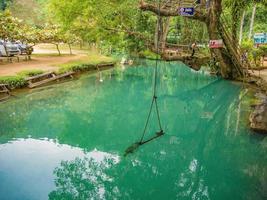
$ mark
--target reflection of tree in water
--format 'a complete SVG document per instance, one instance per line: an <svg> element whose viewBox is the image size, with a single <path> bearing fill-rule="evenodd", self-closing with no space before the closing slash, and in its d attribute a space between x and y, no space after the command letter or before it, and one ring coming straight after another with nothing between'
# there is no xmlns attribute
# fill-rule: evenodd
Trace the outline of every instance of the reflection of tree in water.
<svg viewBox="0 0 267 200"><path fill-rule="evenodd" d="M194 159L193 159L190 164L188 168L185 172L181 173L178 182L176 182L177 187L181 190L178 192L177 197L182 198L186 198L190 197L190 199L210 199L209 196L209 190L208 186L203 178L200 178L202 173L204 169L203 168L200 164L198 160Z"/></svg>
<svg viewBox="0 0 267 200"><path fill-rule="evenodd" d="M54 200L59 199L63 200L64 199L81 200L86 199L111 199L115 199L120 196L119 189L115 186L113 177L108 175L108 170L117 164L118 160L114 157L110 156L106 156L100 160L90 157L86 157L82 159L78 158L72 161L62 161L60 167L56 168L54 172L56 177L55 182L57 189L49 194L49 199Z"/></svg>
<svg viewBox="0 0 267 200"><path fill-rule="evenodd" d="M180 191L176 194L178 199L217 199L221 196L230 197L233 199L253 199L263 199L262 196L266 197L266 190L264 189L267 182L260 178L264 176L264 161L246 157L253 155L245 152L262 152L262 150L254 151L255 147L248 145L244 148L241 144L246 142L247 137L236 137L240 134L246 132L238 125L241 123L240 116L241 105L240 100L246 93L246 91L240 91L240 96L236 95L236 91L241 89L233 85L225 89L221 81L216 81L205 88L191 92L195 99L185 99L189 96L188 93L178 95L177 98L184 99L188 102L193 102L202 101L202 110L210 115L203 115L198 118L194 132L195 138L192 144L188 150L194 152L189 162L180 174L176 184ZM255 163L259 166L263 165L255 170L257 172L249 177L241 170ZM249 186L252 181L259 187L257 193ZM225 147L230 144L235 147L230 150ZM243 181L243 186L238 185L241 178ZM229 175L225 175L224 170L229 170ZM202 133L201 137L197 137L198 133ZM187 120L191 123L194 120ZM216 179L220 179L220 184ZM219 102L223 99L224 103ZM252 171L249 169L244 172ZM187 157L190 157L188 153L187 151ZM228 116L232 119L229 121ZM243 191L241 192L233 192L235 191Z"/></svg>
<svg viewBox="0 0 267 200"><path fill-rule="evenodd" d="M118 165L117 160L113 158L106 158L100 162L92 158L84 157L86 158L77 158L72 161L63 161L60 166L54 170L56 190L52 191L49 195L49 200L62 200L69 199L73 200L96 199L135 199L134 196L138 199L145 199L149 197L149 193L156 194L155 188L158 188L161 183L160 181L149 183L149 180L156 180L156 175L158 174L157 167L150 163L144 163L137 160L132 160L122 161L125 165ZM144 188L147 188L147 193L143 194ZM140 172L142 173L140 177Z"/></svg>
<svg viewBox="0 0 267 200"><path fill-rule="evenodd" d="M189 197L192 199L210 199L210 196L214 197L213 191L210 190L211 187L218 187L211 184L207 175L208 171L212 170L208 165L207 158L212 150L210 149L214 148L209 144L213 144L211 140L217 141L215 137L219 137L218 133L222 124L225 124L225 118L222 116L226 116L227 109L231 102L236 99L236 95L229 90L224 89L220 81L216 81L206 87L209 88L208 92L202 91L208 89L205 87L199 90L194 95L205 102L203 105L203 111L208 111L208 113L211 113L211 116L201 116L199 120L195 133L199 132L202 133L202 137L198 139L196 144L191 146L196 146L194 157L184 172L180 174L179 180L176 184L183 190L177 195L180 197ZM218 103L221 98L227 103L223 104ZM216 90L221 92L214 96ZM219 121L220 119L220 123L216 123Z"/></svg>

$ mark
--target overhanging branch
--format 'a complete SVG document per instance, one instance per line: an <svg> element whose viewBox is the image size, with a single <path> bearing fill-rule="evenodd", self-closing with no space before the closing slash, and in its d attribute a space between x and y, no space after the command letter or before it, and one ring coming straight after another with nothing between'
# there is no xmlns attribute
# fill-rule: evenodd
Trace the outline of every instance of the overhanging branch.
<svg viewBox="0 0 267 200"><path fill-rule="evenodd" d="M144 11L149 11L155 13L156 15L160 15L159 14L164 17L177 16L179 16L178 8L173 10L162 7L159 9L157 5L146 3L145 1L141 0L140 3L139 8ZM196 20L198 20L204 22L206 21L206 14L204 13L200 10L196 9L195 11L195 15L193 16L187 17Z"/></svg>

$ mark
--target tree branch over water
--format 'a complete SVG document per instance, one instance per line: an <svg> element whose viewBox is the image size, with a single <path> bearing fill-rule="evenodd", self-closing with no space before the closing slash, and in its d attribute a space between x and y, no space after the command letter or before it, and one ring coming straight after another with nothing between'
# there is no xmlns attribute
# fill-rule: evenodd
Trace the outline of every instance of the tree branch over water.
<svg viewBox="0 0 267 200"><path fill-rule="evenodd" d="M158 5L154 5L154 4L147 3L143 0L141 0L139 6L140 9L144 11L149 11L155 13L156 15L160 14L160 15L165 17L174 16L179 16L178 6L177 9L170 9L165 7L167 6L162 7L159 9ZM198 9L195 10L195 14L194 16L190 16L189 18L197 20L204 22L205 22L207 18L205 13L202 11Z"/></svg>

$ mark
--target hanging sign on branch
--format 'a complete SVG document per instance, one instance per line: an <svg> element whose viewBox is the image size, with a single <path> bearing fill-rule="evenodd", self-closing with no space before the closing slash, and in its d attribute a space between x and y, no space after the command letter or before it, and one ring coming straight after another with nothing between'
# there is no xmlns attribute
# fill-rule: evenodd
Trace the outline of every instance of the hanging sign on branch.
<svg viewBox="0 0 267 200"><path fill-rule="evenodd" d="M181 7L179 10L179 14L182 16L194 16L195 12L195 8L193 7Z"/></svg>
<svg viewBox="0 0 267 200"><path fill-rule="evenodd" d="M223 48L223 40L219 39L221 40L210 40L209 44L209 48L215 49L218 48Z"/></svg>

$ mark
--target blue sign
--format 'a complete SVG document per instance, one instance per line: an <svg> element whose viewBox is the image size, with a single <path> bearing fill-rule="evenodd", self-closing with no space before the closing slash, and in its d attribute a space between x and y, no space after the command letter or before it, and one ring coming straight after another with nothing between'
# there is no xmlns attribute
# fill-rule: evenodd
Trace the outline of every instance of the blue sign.
<svg viewBox="0 0 267 200"><path fill-rule="evenodd" d="M195 11L194 7L183 7L179 9L179 14L182 16L194 16L195 12Z"/></svg>
<svg viewBox="0 0 267 200"><path fill-rule="evenodd" d="M256 33L254 36L254 44L267 44L267 33Z"/></svg>

